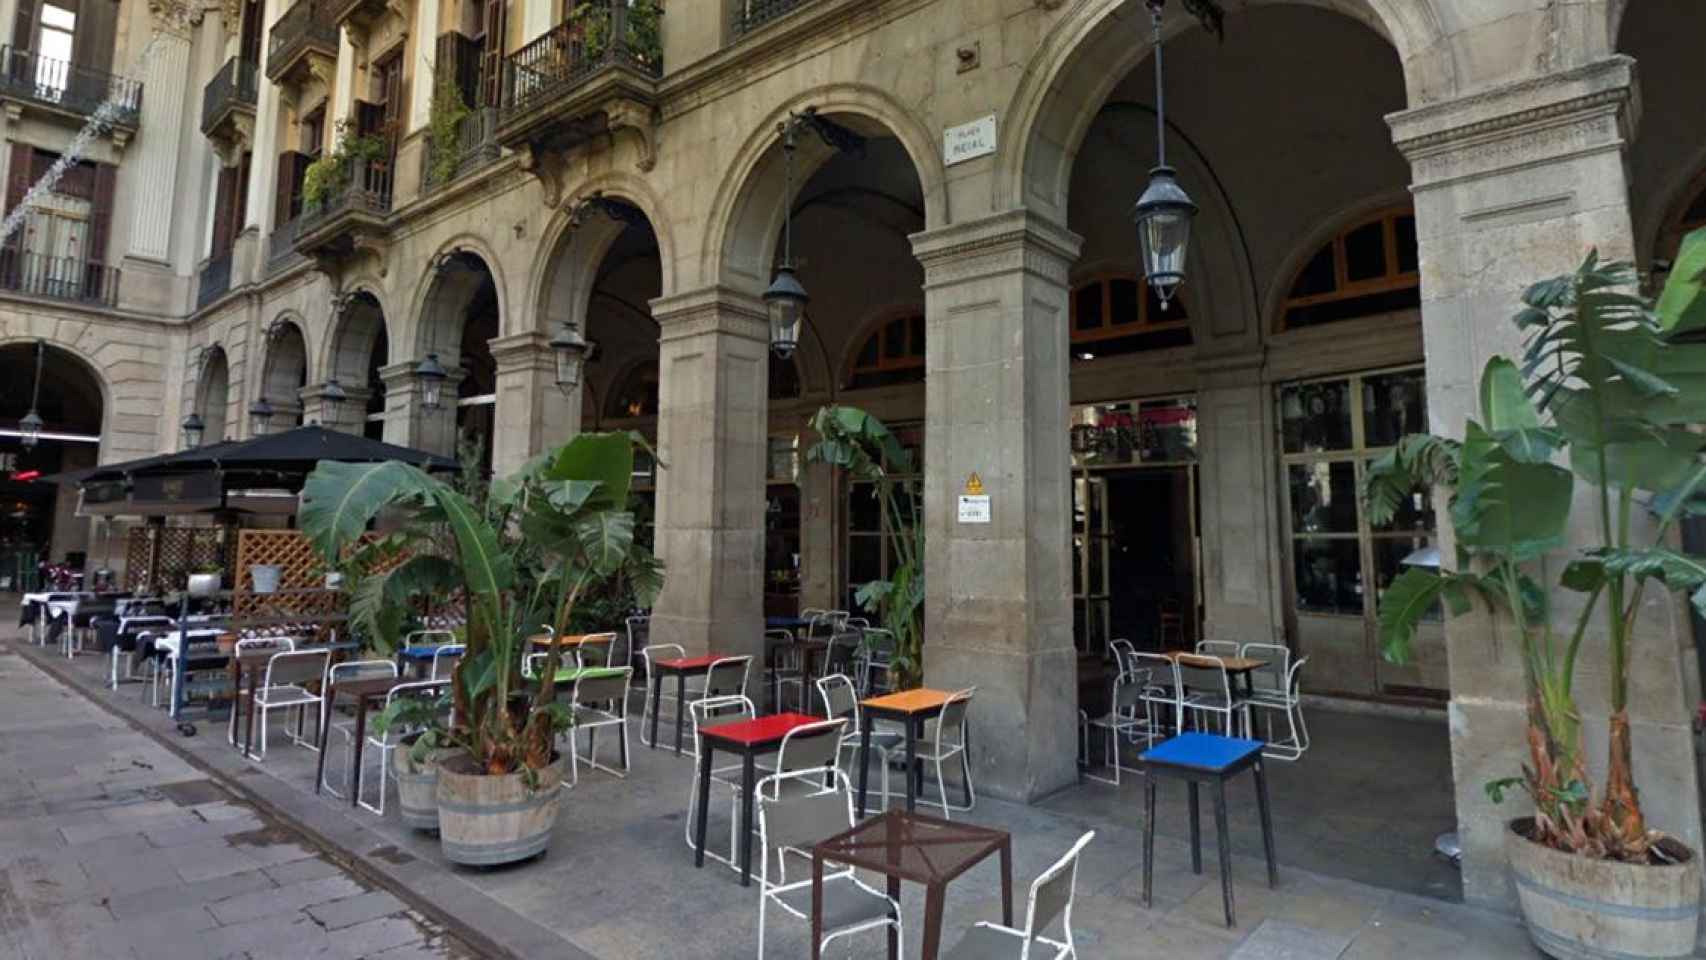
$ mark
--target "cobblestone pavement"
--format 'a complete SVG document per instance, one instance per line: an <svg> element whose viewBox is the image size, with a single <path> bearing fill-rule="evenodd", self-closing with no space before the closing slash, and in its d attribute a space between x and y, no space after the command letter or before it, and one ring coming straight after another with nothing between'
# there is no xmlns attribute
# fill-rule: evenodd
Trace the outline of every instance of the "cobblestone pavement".
<svg viewBox="0 0 1706 960"><path fill-rule="evenodd" d="M310 848L296 831L258 812L143 735L0 645L0 960L108 960L215 960L219 958L337 958L383 960L474 957L473 952L389 893L375 889ZM202 735L219 736L222 731L210 723Z"/></svg>

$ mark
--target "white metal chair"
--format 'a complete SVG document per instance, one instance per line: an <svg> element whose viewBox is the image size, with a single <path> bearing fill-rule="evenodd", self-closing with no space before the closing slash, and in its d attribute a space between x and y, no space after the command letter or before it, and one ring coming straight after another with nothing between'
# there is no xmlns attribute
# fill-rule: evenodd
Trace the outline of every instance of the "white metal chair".
<svg viewBox="0 0 1706 960"><path fill-rule="evenodd" d="M295 649L295 639L285 636L250 638L238 639L235 646L235 656L240 657L250 654L273 652L287 652ZM236 745L238 710L234 708L229 712L227 736L228 744ZM264 737L265 727L263 714L262 732ZM239 698L244 695L244 691L238 691Z"/></svg>
<svg viewBox="0 0 1706 960"><path fill-rule="evenodd" d="M773 628L765 630L764 635L767 653L765 674L766 684L770 692L770 708L775 712L783 709L783 690L791 685L796 691L795 702L802 713L806 710L806 699L804 653L795 643L794 633L786 629Z"/></svg>
<svg viewBox="0 0 1706 960"><path fill-rule="evenodd" d="M1025 927L1016 929L988 922L979 922L967 931L963 938L943 955L943 960L1045 960L1066 960L1077 957L1071 925L1077 868L1081 852L1095 836L1095 831L1088 831L1080 837L1066 854L1036 878L1031 885L1027 902ZM1042 933L1052 926L1056 919L1061 921L1061 939L1046 937ZM1039 946L1048 953L1034 951Z"/></svg>
<svg viewBox="0 0 1706 960"><path fill-rule="evenodd" d="M323 649L308 651L287 650L273 654L269 660L261 687L256 691L250 709L257 712L261 731L261 750L256 762L265 758L268 740L267 719L269 713L279 710L318 708L323 702L323 694L308 690L306 684L321 681L326 677L331 652ZM318 747L313 741L290 732L290 740L300 746L318 752Z"/></svg>
<svg viewBox="0 0 1706 960"><path fill-rule="evenodd" d="M1236 641L1214 640L1202 640L1195 645L1195 652L1203 655L1219 657L1236 657L1240 655L1240 646Z"/></svg>
<svg viewBox="0 0 1706 960"><path fill-rule="evenodd" d="M690 686L687 692L689 709L694 703L706 700L719 701L729 697L745 697L749 672L752 658L746 655L719 658L710 664L696 690ZM689 719L694 728L693 750L691 756L697 761L699 744L697 730L702 721L715 718L710 714L695 713L690 710Z"/></svg>
<svg viewBox="0 0 1706 960"><path fill-rule="evenodd" d="M853 757L844 767L850 779L857 773L856 762L867 762L859 755L862 739L862 711L859 698L851 680L845 674L833 674L818 679L816 683L826 716L832 719L843 719L849 722L841 738L840 751ZM885 808L890 795L890 764L904 756L904 734L901 730L874 727L871 738L871 748L877 759L882 778L879 799Z"/></svg>
<svg viewBox="0 0 1706 960"><path fill-rule="evenodd" d="M627 725L627 691L632 672L632 667L622 667L611 673L577 677L574 682L570 706L575 724L567 731L571 758L569 787L578 784L578 766L584 761L590 768L601 770L625 778L629 769L629 749ZM616 726L619 742L620 770L599 764L597 760L597 730ZM588 733L588 756L582 761L578 749L578 736L583 730Z"/></svg>
<svg viewBox="0 0 1706 960"><path fill-rule="evenodd" d="M398 727L391 728L382 733L375 733L369 726L367 734L367 746L377 749L379 761L379 788L377 805L371 804L362 798L362 789L366 779L362 769L355 770L356 781L354 785L357 804L368 811L383 816L388 779L394 779L395 775L390 760L391 753L399 747L402 739L415 731ZM443 693L443 684L432 681L419 681L396 685L387 694L385 704L386 710L398 699L410 697L437 697Z"/></svg>
<svg viewBox="0 0 1706 960"><path fill-rule="evenodd" d="M434 652L429 673L429 680L442 680L450 678L454 669L464 655L466 650L465 645L458 643L452 643L439 646Z"/></svg>
<svg viewBox="0 0 1706 960"><path fill-rule="evenodd" d="M587 635L580 644L573 648L575 662L580 668L618 666L612 654L619 635L613 631Z"/></svg>
<svg viewBox="0 0 1706 960"><path fill-rule="evenodd" d="M638 641L649 638L650 615L638 615L625 618L624 624L627 637L627 649L624 664L631 667L635 665L635 657L642 651L642 646Z"/></svg>
<svg viewBox="0 0 1706 960"><path fill-rule="evenodd" d="M110 688L116 691L121 682L121 672L119 668L119 659L122 652L126 660L122 680L134 680L135 659L142 633L151 630L169 630L173 622L170 618L162 615L154 616L123 617L110 656Z"/></svg>
<svg viewBox="0 0 1706 960"><path fill-rule="evenodd" d="M1219 732L1229 736L1238 736L1249 730L1249 715L1245 700L1234 694L1224 659L1214 655L1198 654L1177 659L1179 676L1184 689L1183 703L1187 718L1196 719L1199 729L1209 730L1206 720L1210 717L1219 717Z"/></svg>
<svg viewBox="0 0 1706 960"><path fill-rule="evenodd" d="M889 692L893 685L893 662L898 645L893 632L884 628L865 628L862 632L863 638L855 657L855 675L858 679L857 685L861 696L872 696L876 691ZM873 674L881 672L884 683L879 687L875 684Z"/></svg>
<svg viewBox="0 0 1706 960"><path fill-rule="evenodd" d="M710 780L713 793L719 787L729 790L729 848L726 856L712 850L707 842L706 856L738 871L738 851L739 827L738 806L743 785L743 764L731 756L734 762L712 767ZM750 699L741 695L696 700L688 705L692 724L695 757L699 750L699 731L703 721L714 718L720 722L732 722L755 719L756 711ZM690 792L683 827L686 844L690 851L697 851L694 835L694 823L698 800L699 778L696 773L690 777Z"/></svg>
<svg viewBox="0 0 1706 960"><path fill-rule="evenodd" d="M656 660L683 658L686 650L678 644L648 644L640 652L646 668L645 698L643 702L640 729L641 742L648 747L653 745L649 737L649 720L653 713L660 710L663 700L675 702L677 698L673 686L667 683L661 685L655 703L652 694ZM678 712L681 708L680 704L675 705Z"/></svg>
<svg viewBox="0 0 1706 960"><path fill-rule="evenodd" d="M759 959L763 959L768 910L772 905L798 920L810 922L813 912L809 851L814 844L855 826L850 783L840 770L831 768L828 775L835 781L832 789L783 790L784 784L798 780L817 788L818 770L771 774L760 781L757 797L761 855L759 921ZM890 926L896 937L904 942L903 923L898 902L860 880L852 866L824 872L821 885L823 932L820 946L853 934ZM804 880L787 881L786 856L791 853L807 862ZM775 877L771 872L772 858L776 865Z"/></svg>
<svg viewBox="0 0 1706 960"><path fill-rule="evenodd" d="M1159 654L1135 651L1130 655L1133 669L1147 674L1147 681L1142 688L1141 697L1147 709L1157 707L1172 711L1172 722L1166 729L1176 732L1183 732L1185 717L1184 713L1185 695L1178 665L1173 659Z"/></svg>
<svg viewBox="0 0 1706 960"><path fill-rule="evenodd" d="M333 691L339 683L355 680L386 677L395 678L399 676L396 662L388 659L373 659L346 662L333 665L328 670L328 681ZM339 732L345 738L345 757L344 770L349 771L355 736L353 720L337 721L331 715L333 704L328 701L322 705L320 722L324 725L329 724L329 731ZM348 796L332 786L322 769L321 789L339 799Z"/></svg>
<svg viewBox="0 0 1706 960"><path fill-rule="evenodd" d="M846 723L845 719L831 719L794 728L785 734L777 754L774 772L778 774L809 774L815 772L823 779L804 778L785 781L809 792L819 792L833 788L834 780L827 775L838 768L838 759ZM773 789L780 789L784 780L774 780L771 785ZM777 794L771 793L770 798L775 799Z"/></svg>
<svg viewBox="0 0 1706 960"><path fill-rule="evenodd" d="M1142 768L1125 766L1121 759L1121 740L1134 742L1140 736L1153 743L1157 736L1153 705L1144 695L1149 677L1148 672L1122 669L1112 683L1108 712L1102 716L1092 717L1080 710L1081 735L1084 745L1084 759L1088 769L1092 730L1101 730L1103 734L1103 765L1113 773L1111 777L1095 774L1086 769L1086 778L1118 787L1125 772L1143 774Z"/></svg>
<svg viewBox="0 0 1706 960"><path fill-rule="evenodd" d="M969 811L975 806L975 795L967 750L967 714L971 699L978 688L970 687L951 694L937 718L926 725L926 745L916 753L917 760L935 767L940 803L945 819L951 819L950 810ZM958 756L962 771L963 805L952 805L948 802L943 774L943 764Z"/></svg>
<svg viewBox="0 0 1706 960"><path fill-rule="evenodd" d="M1309 658L1304 657L1289 663L1284 672L1284 679L1277 689L1258 683L1247 702L1248 708L1262 710L1267 718L1267 733L1263 755L1272 759L1290 761L1298 760L1309 748L1310 740L1301 705L1300 671ZM1282 715L1287 723L1289 736L1276 740L1273 736L1274 713ZM1250 648L1266 648L1272 645L1250 644L1246 649L1246 656L1262 656L1271 650Z"/></svg>

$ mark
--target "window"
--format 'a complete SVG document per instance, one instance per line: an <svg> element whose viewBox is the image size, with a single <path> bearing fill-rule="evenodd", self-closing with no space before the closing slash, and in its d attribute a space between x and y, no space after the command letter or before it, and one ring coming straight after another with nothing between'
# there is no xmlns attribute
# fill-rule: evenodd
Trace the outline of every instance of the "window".
<svg viewBox="0 0 1706 960"><path fill-rule="evenodd" d="M313 158L318 158L323 150L326 112L325 104L321 103L318 107L306 114L299 123L300 143L299 152Z"/></svg>
<svg viewBox="0 0 1706 960"><path fill-rule="evenodd" d="M920 382L925 379L925 323L922 311L907 311L879 323L854 355L845 383L845 389L861 389Z"/></svg>
<svg viewBox="0 0 1706 960"><path fill-rule="evenodd" d="M39 15L40 30L37 43L36 81L38 94L54 99L63 91L69 78L66 66L73 60L74 40L77 18L75 12L52 4L44 4Z"/></svg>
<svg viewBox="0 0 1706 960"><path fill-rule="evenodd" d="M855 607L853 596L859 587L870 581L888 579L899 563L898 553L891 537L884 534L882 520L882 499L878 497L875 485L870 483L856 483L849 486L846 516L846 602L850 610ZM919 483L922 479L922 448L924 433L922 424L915 423L904 425L889 425L895 437L908 452L916 473L891 476L891 482ZM896 501L904 511L909 500L898 495ZM921 516L909 521L916 524L924 522Z"/></svg>
<svg viewBox="0 0 1706 960"><path fill-rule="evenodd" d="M1086 280L1073 289L1070 306L1071 339L1074 359L1088 361L1098 357L1189 345L1191 340L1186 307L1181 299L1175 299L1164 308L1150 285L1130 275L1107 275Z"/></svg>
<svg viewBox="0 0 1706 960"><path fill-rule="evenodd" d="M1371 525L1357 494L1368 465L1405 434L1426 430L1425 379L1419 367L1284 385L1279 391L1282 455L1295 609L1301 614L1373 617L1381 594L1402 571L1402 561L1414 551L1433 544L1435 523L1429 495L1418 491L1386 526Z"/></svg>
<svg viewBox="0 0 1706 960"><path fill-rule="evenodd" d="M1407 209L1386 212L1356 224L1333 238L1306 262L1294 280L1283 308L1282 329L1298 329L1420 306L1419 269L1414 212Z"/></svg>

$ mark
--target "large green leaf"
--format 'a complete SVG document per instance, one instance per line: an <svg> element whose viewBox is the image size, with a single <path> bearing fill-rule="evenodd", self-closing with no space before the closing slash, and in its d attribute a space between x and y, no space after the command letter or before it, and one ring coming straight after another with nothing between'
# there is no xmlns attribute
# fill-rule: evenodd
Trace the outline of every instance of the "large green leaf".
<svg viewBox="0 0 1706 960"><path fill-rule="evenodd" d="M433 491L435 501L445 513L445 521L457 542L460 567L466 589L497 609L501 604L500 593L514 583L515 571L512 559L501 547L497 534L465 496L443 485Z"/></svg>
<svg viewBox="0 0 1706 960"><path fill-rule="evenodd" d="M1483 418L1486 428L1492 432L1537 428L1541 427L1540 417L1526 394L1522 377L1515 364L1502 356L1495 356L1488 361L1483 370L1480 383L1480 395Z"/></svg>
<svg viewBox="0 0 1706 960"><path fill-rule="evenodd" d="M376 651L382 654L390 653L400 642L401 629L408 612L408 601L416 596L449 594L461 585L455 566L446 558L431 554L422 553L411 556L385 573L362 577L352 594L350 604L350 621L368 635Z"/></svg>
<svg viewBox="0 0 1706 960"><path fill-rule="evenodd" d="M1657 304L1661 327L1667 334L1676 335L1706 329L1706 229L1699 229L1685 236Z"/></svg>
<svg viewBox="0 0 1706 960"><path fill-rule="evenodd" d="M1562 546L1571 503L1573 478L1570 472L1550 464L1523 463L1514 458L1477 424L1470 421L1462 449L1459 481L1450 510L1459 543L1472 550L1514 562L1527 561Z"/></svg>
<svg viewBox="0 0 1706 960"><path fill-rule="evenodd" d="M633 442L628 433L584 433L578 435L556 451L540 471L539 477L549 484L571 481L598 484L581 503L590 510L622 509L626 504L632 479L634 459Z"/></svg>
<svg viewBox="0 0 1706 960"><path fill-rule="evenodd" d="M1382 656L1390 662L1402 665L1411 661L1414 634L1423 617L1437 604L1445 583L1444 577L1434 571L1411 567L1400 574L1382 594L1379 606L1379 633Z"/></svg>
<svg viewBox="0 0 1706 960"><path fill-rule="evenodd" d="M373 519L388 505L431 495L443 485L415 467L396 461L373 464L320 461L305 482L299 519L302 529L328 564L336 564L343 548L359 538Z"/></svg>
<svg viewBox="0 0 1706 960"><path fill-rule="evenodd" d="M633 542L634 518L629 512L612 510L599 512L580 518L576 525L586 564L592 571L601 576L607 576L621 567Z"/></svg>
<svg viewBox="0 0 1706 960"><path fill-rule="evenodd" d="M1642 549L1608 550L1597 553L1608 573L1631 576L1639 581L1657 580L1673 591L1692 591L1691 600L1695 608L1702 616L1706 616L1706 574L1706 561L1661 547Z"/></svg>

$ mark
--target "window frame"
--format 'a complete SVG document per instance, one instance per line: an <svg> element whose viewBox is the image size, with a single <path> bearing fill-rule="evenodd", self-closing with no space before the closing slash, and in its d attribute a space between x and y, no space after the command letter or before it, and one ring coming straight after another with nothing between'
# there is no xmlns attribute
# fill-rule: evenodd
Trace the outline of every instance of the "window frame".
<svg viewBox="0 0 1706 960"><path fill-rule="evenodd" d="M1344 321L1331 321L1294 327L1288 322L1292 310L1367 296L1420 288L1419 254L1416 271L1400 270L1396 223L1401 218L1415 219L1414 206L1394 206L1354 219L1341 226L1325 244L1313 246L1292 272L1276 318L1277 331L1304 330ZM1385 269L1380 277L1354 281L1349 280L1346 241L1349 236L1377 221L1382 224ZM1301 296L1291 295L1302 275L1323 249L1331 249L1333 260L1334 288L1329 291Z"/></svg>
<svg viewBox="0 0 1706 960"><path fill-rule="evenodd" d="M848 354L841 383L844 390L878 389L923 382L926 359L924 352L915 354L911 351L911 322L916 321L927 347L926 315L923 306L906 306L884 310L860 329L866 333L855 341L856 347ZM908 379L895 383L866 386L854 386L854 380L862 374L878 376L917 369L921 373L916 381ZM895 321L907 321L908 327L903 333L903 351L900 356L890 357L886 349L886 331ZM871 365L860 365L859 359L873 339L877 343L876 362Z"/></svg>
<svg viewBox="0 0 1706 960"><path fill-rule="evenodd" d="M1112 270L1108 270L1086 275L1072 284L1069 293L1068 325L1071 344L1091 343L1187 328L1189 323L1189 309L1181 298L1179 311L1168 313L1177 319L1155 321L1150 315L1150 301L1149 288L1144 279L1133 274ZM1131 282L1138 288L1138 322L1130 324L1116 325L1112 321L1113 301L1110 285L1115 281ZM1078 323L1079 315L1078 301L1080 292L1093 285L1101 286L1102 322L1094 329L1081 330Z"/></svg>

